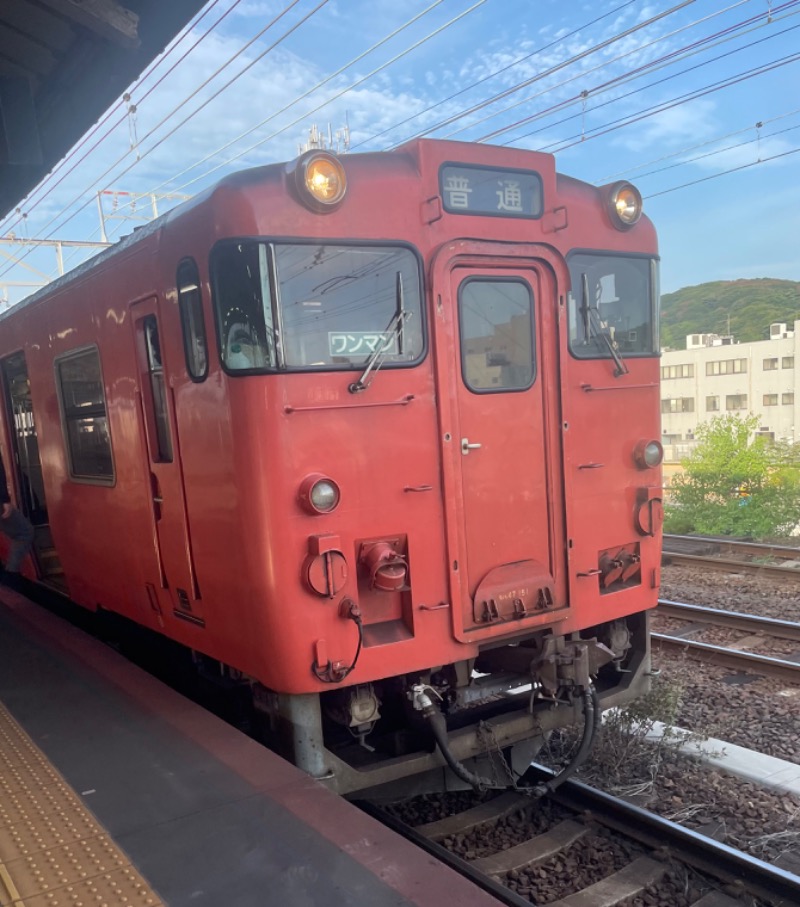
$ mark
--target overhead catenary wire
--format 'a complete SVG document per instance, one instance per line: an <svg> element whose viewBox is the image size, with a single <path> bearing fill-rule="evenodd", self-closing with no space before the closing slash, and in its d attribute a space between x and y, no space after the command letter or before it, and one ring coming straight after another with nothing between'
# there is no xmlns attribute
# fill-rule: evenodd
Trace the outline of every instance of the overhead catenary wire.
<svg viewBox="0 0 800 907"><path fill-rule="evenodd" d="M700 89L685 94L638 112L573 136L566 140L558 140L536 150L555 154L589 140L603 136L624 127L679 106L787 65L800 61L800 52L781 58L770 63L743 72Z"/></svg>
<svg viewBox="0 0 800 907"><path fill-rule="evenodd" d="M788 13L787 16L769 18L762 14L749 18L641 65L589 89L584 90L548 108L501 127L475 140L485 142L516 127L540 118L556 110L562 109L576 102L584 102L594 95L601 93L618 84L623 84L641 77L647 72L658 70L744 35L781 19L798 13ZM736 4L663 35L632 50L606 61L591 69L572 76L533 95L529 95L502 109L457 129L446 137L458 134L520 106L557 90L577 80L587 78L590 74L600 71L667 40L684 31L724 13L749 0L740 0ZM800 0L790 0L781 8L786 9L799 5Z"/></svg>
<svg viewBox="0 0 800 907"><path fill-rule="evenodd" d="M211 152L198 161L163 182L150 191L156 191L175 181L229 148L268 123L300 102L362 60L439 6L446 0L435 0L430 5L384 37L369 48L314 85L305 92L235 138Z"/></svg>
<svg viewBox="0 0 800 907"><path fill-rule="evenodd" d="M461 95L496 77L529 59L554 47L584 30L623 10L638 0L626 0L626 2L583 24L541 47L516 59L510 63L488 74L457 91L383 130L368 137L352 145L351 150L358 148L381 137L415 119L426 114ZM749 0L739 0L741 4Z"/></svg>
<svg viewBox="0 0 800 907"><path fill-rule="evenodd" d="M689 157L675 163L640 174L636 177L637 182L648 177L692 163L703 160L741 148L789 133L800 129L800 124L765 134L759 133L756 137L740 142L723 146L693 157ZM757 127L749 127L752 129Z"/></svg>
<svg viewBox="0 0 800 907"><path fill-rule="evenodd" d="M782 114L762 120L748 126L671 152L638 165L631 166L624 171L620 171L594 179L593 182L601 185L624 176L629 176L636 171L691 152L730 138L750 132L754 128L762 127L800 113L800 107Z"/></svg>
<svg viewBox="0 0 800 907"><path fill-rule="evenodd" d="M287 131L291 127L296 125L370 79L459 21L488 1L478 0L468 8L381 65L341 90L312 109L305 112L269 135L229 158L197 177L184 183L178 187L173 187L173 191L181 191L198 181L204 179ZM157 189L169 185L170 181L164 181ZM253 127L247 134L257 127Z"/></svg>
<svg viewBox="0 0 800 907"><path fill-rule="evenodd" d="M458 113L453 115L426 129L418 132L398 143L394 143L391 147L395 147L411 139L424 137L462 118L480 110L493 103L518 91L522 88L541 80L598 52L656 22L696 2L696 0L682 0L684 1L658 14L580 52L515 85Z"/></svg>
<svg viewBox="0 0 800 907"><path fill-rule="evenodd" d="M779 33L767 36L748 45L733 49L717 56L702 61L684 69L615 96L592 107L590 112L595 113L601 109L628 99L636 95L739 53L749 50L753 47L773 40L799 28L800 25L795 25ZM518 135L503 144L509 144L528 138L541 132L574 120L585 118L586 110L582 104L581 110L557 121L548 123L540 128ZM582 95L576 95L545 110L524 119L529 123L554 113L573 107L582 100ZM484 142L507 130L502 129L481 137L475 141ZM592 96L612 87L612 83L607 83L602 87L587 93L587 96ZM627 77L621 76L619 84L625 84ZM518 123L509 125L508 129L514 128ZM585 134L582 129L581 135Z"/></svg>
<svg viewBox="0 0 800 907"><path fill-rule="evenodd" d="M735 173L776 160L785 158L795 154L800 153L800 147L779 153L734 167L666 189L651 193L643 197L650 199L664 195L721 177Z"/></svg>
<svg viewBox="0 0 800 907"><path fill-rule="evenodd" d="M126 102L124 98L143 85L153 74L171 55L191 33L211 12L222 0L213 0L196 19L188 24L164 54L152 63L140 77L130 91L125 93L80 140L21 204L28 215L52 193L72 172L81 163L108 138L113 131L127 119L127 111L111 126L73 163L73 158L100 130ZM243 0L234 0L231 6L195 40L192 44L158 79L138 100L139 105L160 86L163 82L221 23ZM17 221L7 226L5 223L0 224L0 234L5 234L16 225ZM72 162L72 166L59 178L53 182L59 172ZM46 188L42 195L34 200L34 195Z"/></svg>
<svg viewBox="0 0 800 907"><path fill-rule="evenodd" d="M253 145L233 156L227 159L201 175L175 188L175 191L179 191L184 190L196 182L209 176L214 172L232 163L240 157L250 152L260 145L263 144L278 135L286 129L300 121L309 114L307 113L280 130L271 134ZM759 15L745 20L741 23L730 27L731 28L735 28L750 24L757 20L763 19L764 15L760 14ZM797 5L800 0L789 0L776 9L777 11L784 10ZM747 0L741 0L727 9L732 9L741 4L741 2L747 2ZM156 189L156 190L168 185L170 181L164 181ZM716 33L712 36L712 38L729 30L730 29L726 29ZM595 48L608 45L608 42L601 42L600 46L595 44ZM315 112L325 105L323 104L308 113ZM640 24L640 27L653 21L652 19ZM620 34L625 35L629 34L631 30L630 29ZM370 77L374 72L364 77L360 82ZM348 89L345 89L336 97L353 87L349 85ZM659 18L663 18L669 11L665 11ZM389 61L382 68L394 61L394 59ZM710 17L705 17L699 21L704 21ZM668 56L673 56L677 51ZM677 7L673 7L672 10L677 9ZM527 80L528 84L531 80Z"/></svg>
<svg viewBox="0 0 800 907"><path fill-rule="evenodd" d="M271 44L244 68L189 115L173 128L163 137L126 167L121 175L125 174L206 106L268 53L295 31L330 0L320 0L315 7L308 12L279 38ZM257 35L220 67L143 137L143 142L173 116L175 112L191 100L204 87L223 70L259 37L295 6L301 0L292 0L286 8L269 22ZM49 221L43 229L47 230L73 205L80 201L92 187L80 193L58 214ZM92 185L96 185L112 172L115 167L127 157L127 152L111 165ZM92 202L91 198L77 208L59 227L60 229ZM37 247L33 247L22 259L26 257ZM4 276L8 269L0 272L0 277ZM43 238L51 238L51 232Z"/></svg>
<svg viewBox="0 0 800 907"><path fill-rule="evenodd" d="M274 136L281 133L279 132L267 137L249 148L231 158L227 161L223 162L222 164L215 168L207 174L204 174L196 179L191 181L185 185L190 185L190 184L198 181L198 180L203 178L211 173L232 162L243 156L253 150L254 148L259 146L270 140L270 139L276 137ZM326 104L330 103L338 97L340 97L344 94L349 90L351 90L353 86L348 86L347 88L343 89L344 90L332 98L327 99L320 107L316 108L314 112L319 109ZM369 78L377 72L385 68L393 62L396 62L397 57L390 61L389 61L377 70L375 70L371 73L367 75L364 79L359 81L360 82L356 84L360 84L368 78ZM175 129L171 130L166 137L159 138L159 143L163 142L173 134L174 134L176 130L180 128L184 124L179 124ZM771 11L774 17L774 13L780 9L784 9L788 7L793 5L793 3L784 3L780 7L776 7ZM326 84L328 82L338 74L339 74L348 67L344 66L330 77L325 80ZM293 123L289 125L293 125L297 122L301 121L304 117L308 116L312 112L307 112L300 117ZM301 98L307 97L314 89L309 90L311 91L305 93ZM142 139L142 142L145 142L148 137L151 136L153 131L152 131L147 135L149 136ZM151 153L154 148L149 148L145 153L147 154ZM132 168L129 167L125 169L122 175L127 172ZM731 9L735 6L741 5L738 3L726 9ZM293 105L289 104L290 105L286 105L286 109L288 109ZM359 59L365 55L370 51L366 51L364 55L362 55ZM592 108L593 111L599 109L596 107ZM49 226L53 223L52 219L48 225ZM56 219L58 219L62 215L57 215ZM161 186L166 185L166 183L162 183ZM65 222L65 223L69 223L69 219ZM624 7L629 4L623 4ZM622 128L621 126L617 126L617 128ZM741 0L741 2L745 2L745 0ZM761 70L756 74L760 74ZM688 5L688 1L687 3L683 5ZM291 128L288 126L284 128ZM204 161L208 159L205 157ZM795 3L798 0L794 0ZM512 64L509 64L509 68ZM485 80L479 80L480 82ZM279 131L285 131L285 129ZM197 164L192 166L198 166ZM76 215L79 212L75 212ZM708 16L704 18L709 18ZM707 38L703 40L708 40ZM382 41L378 43L383 43ZM734 82L730 84L735 84ZM253 128L258 128L257 126ZM182 172L187 172L186 170ZM488 76L487 79L491 76ZM460 94L460 92L456 94ZM184 123L186 122L184 119ZM238 140L234 140L234 142L236 141ZM389 39L384 39L387 40ZM505 71L505 66L504 69ZM767 70L762 70L765 71ZM154 127L157 128L159 127ZM561 140L564 141L566 140ZM158 146L153 146L156 147ZM230 146L225 146L228 147ZM178 174L181 175L183 174Z"/></svg>

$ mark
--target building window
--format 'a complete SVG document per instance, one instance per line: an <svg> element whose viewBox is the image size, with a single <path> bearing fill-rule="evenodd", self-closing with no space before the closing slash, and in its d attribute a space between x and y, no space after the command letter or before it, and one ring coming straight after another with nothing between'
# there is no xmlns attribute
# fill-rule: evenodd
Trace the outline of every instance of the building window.
<svg viewBox="0 0 800 907"><path fill-rule="evenodd" d="M794 393L792 392L782 393L781 403L784 405L794 405Z"/></svg>
<svg viewBox="0 0 800 907"><path fill-rule="evenodd" d="M763 406L774 406L778 405L778 394L763 394Z"/></svg>
<svg viewBox="0 0 800 907"><path fill-rule="evenodd" d="M747 359L732 359L730 360L724 360L706 363L706 376L712 376L745 373L747 372Z"/></svg>
<svg viewBox="0 0 800 907"><path fill-rule="evenodd" d="M719 396L706 396L706 403L705 407L707 412L712 412L719 411Z"/></svg>
<svg viewBox="0 0 800 907"><path fill-rule="evenodd" d="M782 358L781 363L781 367L785 369L794 369L794 356L786 356Z"/></svg>
<svg viewBox="0 0 800 907"><path fill-rule="evenodd" d="M674 398L672 399L666 399L661 401L661 411L663 414L674 413L689 413L694 412L694 398Z"/></svg>
<svg viewBox="0 0 800 907"><path fill-rule="evenodd" d="M678 364L680 365L664 366L661 367L661 376L662 380L690 377L694 377L694 364Z"/></svg>
<svg viewBox="0 0 800 907"><path fill-rule="evenodd" d="M99 481L111 485L114 480L114 469L98 348L91 348L59 358L55 364L65 437L71 476L76 479Z"/></svg>
<svg viewBox="0 0 800 907"><path fill-rule="evenodd" d="M740 394L738 395L726 395L726 411L732 411L747 409L747 394Z"/></svg>
<svg viewBox="0 0 800 907"><path fill-rule="evenodd" d="M778 370L778 357L775 358L768 358L763 360L763 370Z"/></svg>

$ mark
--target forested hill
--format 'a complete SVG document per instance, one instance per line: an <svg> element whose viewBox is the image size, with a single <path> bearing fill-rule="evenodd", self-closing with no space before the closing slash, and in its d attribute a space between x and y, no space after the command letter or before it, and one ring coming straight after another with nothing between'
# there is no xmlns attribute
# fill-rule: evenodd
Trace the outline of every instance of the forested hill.
<svg viewBox="0 0 800 907"><path fill-rule="evenodd" d="M686 334L698 333L732 334L738 343L769 339L769 325L774 322L786 322L790 329L795 319L800 318L800 282L766 278L711 282L684 288L676 292L663 295L661 299L661 347L675 350L684 349Z"/></svg>

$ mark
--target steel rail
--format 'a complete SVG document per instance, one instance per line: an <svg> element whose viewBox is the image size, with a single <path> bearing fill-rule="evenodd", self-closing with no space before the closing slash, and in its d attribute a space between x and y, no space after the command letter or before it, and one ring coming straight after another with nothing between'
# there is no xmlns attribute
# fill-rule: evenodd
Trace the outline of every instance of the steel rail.
<svg viewBox="0 0 800 907"><path fill-rule="evenodd" d="M800 548L790 546L761 543L742 540L689 535L664 534L663 539L664 548L668 550L670 542L702 543L717 545L721 548L761 556L800 560Z"/></svg>
<svg viewBox="0 0 800 907"><path fill-rule="evenodd" d="M588 809L599 822L656 849L669 848L677 853L680 860L717 879L736 884L754 896L787 906L800 903L800 877L749 855L655 814L576 781L567 781L553 794L553 799L572 809L584 812Z"/></svg>
<svg viewBox="0 0 800 907"><path fill-rule="evenodd" d="M679 619L686 618L701 623L743 631L755 635L763 635L800 642L800 623L713 608L663 599L659 599L657 613L666 617Z"/></svg>
<svg viewBox="0 0 800 907"><path fill-rule="evenodd" d="M665 550L662 555L665 563L680 566L700 566L717 572L740 573L748 573L795 581L800 580L800 569L752 562L731 560L709 556L704 556L673 553Z"/></svg>
<svg viewBox="0 0 800 907"><path fill-rule="evenodd" d="M747 670L793 683L800 683L800 663L751 653L736 649L717 646L688 639L656 633L651 633L651 639L671 648L683 648L704 656L703 661L720 666Z"/></svg>
<svg viewBox="0 0 800 907"><path fill-rule="evenodd" d="M577 781L569 780L562 785L549 798L587 819L595 821L660 853L674 853L679 860L717 880L720 885L732 884L755 897L777 904L791 905L800 904L800 877L653 813ZM454 870L468 878L481 888L511 907L529 907L530 901L507 888L471 863L457 856L422 833L383 811L378 805L357 799L355 805ZM534 763L526 776L533 781L553 776L552 771ZM520 805L531 802L520 793Z"/></svg>
<svg viewBox="0 0 800 907"><path fill-rule="evenodd" d="M478 869L469 862L449 851L440 844L426 837L416 829L407 825L395 817L385 812L378 806L368 801L360 800L352 800L353 804L438 860L442 862L509 907L531 907L531 902Z"/></svg>

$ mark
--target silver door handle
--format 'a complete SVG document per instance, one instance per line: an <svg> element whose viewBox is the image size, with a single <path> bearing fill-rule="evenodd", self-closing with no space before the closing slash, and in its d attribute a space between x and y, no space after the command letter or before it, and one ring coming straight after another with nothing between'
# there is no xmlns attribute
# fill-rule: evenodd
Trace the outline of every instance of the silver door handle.
<svg viewBox="0 0 800 907"><path fill-rule="evenodd" d="M461 448L462 454L467 455L470 450L479 449L483 446L479 443L470 443L468 438L462 438L461 443Z"/></svg>

